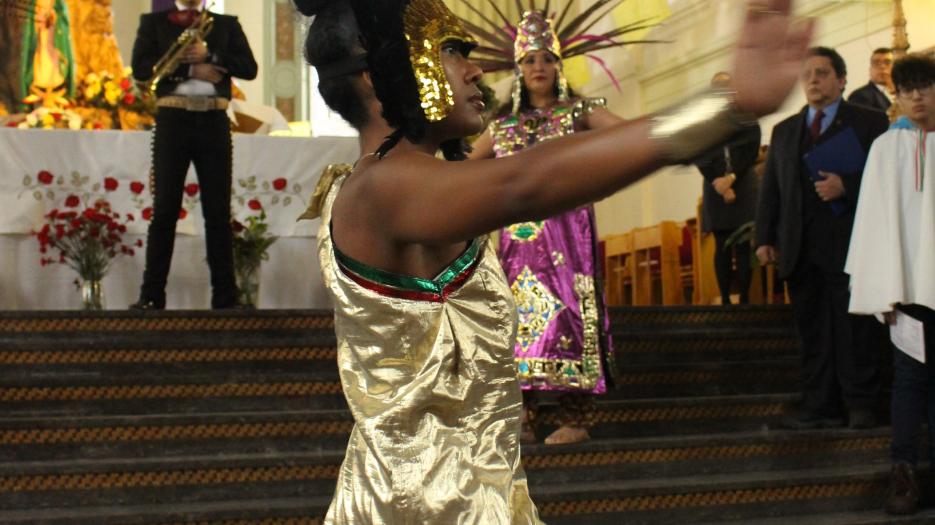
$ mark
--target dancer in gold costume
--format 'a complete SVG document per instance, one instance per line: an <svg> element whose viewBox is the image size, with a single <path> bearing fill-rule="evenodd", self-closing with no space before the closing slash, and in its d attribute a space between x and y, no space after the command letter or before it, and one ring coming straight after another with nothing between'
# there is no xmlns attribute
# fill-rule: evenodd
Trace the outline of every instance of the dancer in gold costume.
<svg viewBox="0 0 935 525"><path fill-rule="evenodd" d="M320 215L319 254L324 280L334 299L339 373L355 423L325 524L541 524L529 493L519 454L521 396L513 362L515 309L506 279L484 233L509 224L549 216L605 196L670 163L685 162L736 134L757 117L777 109L794 84L811 32L811 23L797 30L789 29L789 0L771 0L751 9L738 47L734 91L710 91L654 116L589 133L560 138L507 158L466 163L441 161L435 155L440 149L448 160L465 159L463 138L484 129L480 69L467 59L474 41L440 0L350 0L366 50L366 64L350 50L338 60L324 61L324 49L335 41L307 41L306 54L328 83L321 88L326 101L359 129L365 146L387 123L394 132L376 150L361 157L353 168L329 171L321 181L310 215ZM311 31L339 1L295 0L305 14L318 15ZM345 90L335 91L338 79L348 79ZM385 123L375 115L381 106Z"/></svg>

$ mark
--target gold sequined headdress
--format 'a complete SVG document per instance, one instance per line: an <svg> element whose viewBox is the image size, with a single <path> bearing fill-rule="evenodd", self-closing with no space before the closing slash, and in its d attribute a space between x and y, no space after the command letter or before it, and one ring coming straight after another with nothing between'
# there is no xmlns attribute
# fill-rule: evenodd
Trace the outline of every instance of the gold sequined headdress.
<svg viewBox="0 0 935 525"><path fill-rule="evenodd" d="M389 151L404 137L417 144L424 138L429 124L442 120L450 114L454 106L453 93L442 64L442 50L452 42L460 46L462 52L466 53L477 45L475 40L456 16L448 10L442 0L349 0L359 26L362 43L367 51L367 63L376 96L383 108L382 115L391 128L396 129L378 150L381 155ZM461 159L465 158L465 146L458 137L442 143L440 148L447 159Z"/></svg>
<svg viewBox="0 0 935 525"><path fill-rule="evenodd" d="M546 13L539 11L525 11L516 29L516 37L514 43L514 60L518 63L529 54L533 52L543 50L551 52L557 59L562 60L561 44L553 27L553 20L546 17Z"/></svg>
<svg viewBox="0 0 935 525"><path fill-rule="evenodd" d="M403 20L405 34L410 50L410 60L419 88L419 92L422 108L428 121L435 122L442 120L449 114L454 105L453 94L441 62L441 52L443 44L454 39L472 48L476 45L476 40L463 26L460 19L449 10L441 0L411 0L405 11Z"/></svg>

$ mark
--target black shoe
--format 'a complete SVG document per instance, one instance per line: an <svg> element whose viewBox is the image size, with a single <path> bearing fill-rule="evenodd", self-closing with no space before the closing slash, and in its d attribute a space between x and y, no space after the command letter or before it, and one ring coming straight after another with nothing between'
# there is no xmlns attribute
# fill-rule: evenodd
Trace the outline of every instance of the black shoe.
<svg viewBox="0 0 935 525"><path fill-rule="evenodd" d="M875 427L877 424L877 418L873 411L864 409L853 409L849 411L848 423L848 427L852 429L867 429Z"/></svg>
<svg viewBox="0 0 935 525"><path fill-rule="evenodd" d="M890 514L903 515L913 514L918 510L919 498L919 491L914 471L912 467L904 462L893 465L890 476L887 498L885 505L885 511Z"/></svg>
<svg viewBox="0 0 935 525"><path fill-rule="evenodd" d="M142 311L155 310L164 310L165 308L164 303L158 303L154 301L141 299L135 303L131 304L129 307L130 310Z"/></svg>
<svg viewBox="0 0 935 525"><path fill-rule="evenodd" d="M844 426L844 420L840 417L831 417L816 413L812 411L804 409L792 412L783 417L779 424L780 428L795 430L801 430L825 428L836 428Z"/></svg>

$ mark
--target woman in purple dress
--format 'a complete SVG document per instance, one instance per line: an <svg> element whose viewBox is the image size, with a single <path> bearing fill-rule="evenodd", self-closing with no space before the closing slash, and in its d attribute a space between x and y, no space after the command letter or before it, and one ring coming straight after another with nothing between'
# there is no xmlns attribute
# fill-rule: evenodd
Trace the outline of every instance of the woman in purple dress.
<svg viewBox="0 0 935 525"><path fill-rule="evenodd" d="M515 298L519 318L515 354L517 372L525 394L523 439L528 442L535 439L530 423L534 418L536 392L549 391L559 392L560 428L545 439L545 444L567 444L589 439L587 428L594 411L593 395L607 392L614 369L598 259L594 209L590 204L541 221L519 223L500 230L498 255ZM603 128L623 121L606 110L604 100L577 97L569 87L562 71L562 48L551 20L539 11L525 12L516 30L514 57L517 71L512 100L505 104L484 135L475 143L471 158L506 157L545 141L584 130Z"/></svg>

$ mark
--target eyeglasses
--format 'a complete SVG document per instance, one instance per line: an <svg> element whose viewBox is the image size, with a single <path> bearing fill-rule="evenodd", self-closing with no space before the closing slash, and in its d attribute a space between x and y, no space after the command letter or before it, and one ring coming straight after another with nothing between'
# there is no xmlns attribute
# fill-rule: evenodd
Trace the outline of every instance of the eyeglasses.
<svg viewBox="0 0 935 525"><path fill-rule="evenodd" d="M926 96L935 91L935 83L929 83L925 85L916 85L897 88L897 94L902 97L906 98L910 98L914 92L918 92L919 95Z"/></svg>

